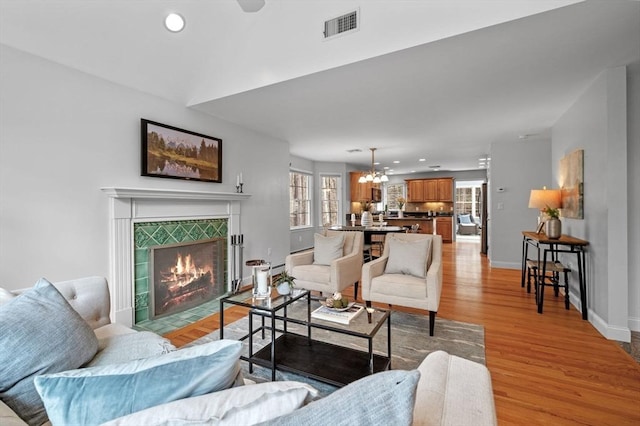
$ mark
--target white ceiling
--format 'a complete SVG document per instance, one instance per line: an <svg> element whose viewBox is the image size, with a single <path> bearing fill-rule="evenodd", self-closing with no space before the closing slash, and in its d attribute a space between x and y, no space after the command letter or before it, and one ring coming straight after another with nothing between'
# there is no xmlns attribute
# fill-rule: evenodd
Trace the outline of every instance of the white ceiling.
<svg viewBox="0 0 640 426"><path fill-rule="evenodd" d="M566 0L358 0L268 0L260 12L244 13L235 0L0 0L0 42L91 74L198 109L289 142L293 155L317 161L345 162L367 166L370 162L370 147L377 147L376 160L400 173L423 171L436 164L449 171L478 168L478 158L488 153L492 141L519 141L519 135L529 134L531 139L547 137L551 126L602 70L640 60L640 2L631 0L588 1ZM325 42L322 38L323 21L358 8L360 12L360 30ZM175 35L161 26L167 12L176 10L186 18L186 29ZM361 149L361 153L347 153L347 149Z"/></svg>

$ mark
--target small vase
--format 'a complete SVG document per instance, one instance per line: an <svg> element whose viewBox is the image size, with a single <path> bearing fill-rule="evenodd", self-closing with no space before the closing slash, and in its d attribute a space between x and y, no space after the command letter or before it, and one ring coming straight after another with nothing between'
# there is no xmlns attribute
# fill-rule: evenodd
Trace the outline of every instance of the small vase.
<svg viewBox="0 0 640 426"><path fill-rule="evenodd" d="M550 239L559 239L561 235L561 223L560 219L555 218L551 218L546 221L545 228L545 232L546 236Z"/></svg>
<svg viewBox="0 0 640 426"><path fill-rule="evenodd" d="M369 227L373 225L373 218L371 213L367 211L364 211L361 216L361 225L367 227Z"/></svg>
<svg viewBox="0 0 640 426"><path fill-rule="evenodd" d="M398 218L403 218L404 216L404 212L401 210L399 210L398 213Z"/></svg>
<svg viewBox="0 0 640 426"><path fill-rule="evenodd" d="M287 295L291 293L291 288L289 284L290 283L284 282L282 283L281 283L276 287L279 294L282 295Z"/></svg>

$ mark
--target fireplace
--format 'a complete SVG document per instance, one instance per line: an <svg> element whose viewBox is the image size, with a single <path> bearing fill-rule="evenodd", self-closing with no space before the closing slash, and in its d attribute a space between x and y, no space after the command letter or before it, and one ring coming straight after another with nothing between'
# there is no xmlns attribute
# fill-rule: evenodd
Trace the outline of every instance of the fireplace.
<svg viewBox="0 0 640 426"><path fill-rule="evenodd" d="M149 307L151 320L168 315L178 313L221 296L225 293L225 276L224 271L226 238L214 238L201 241L168 245L154 246L149 249L149 292L150 300Z"/></svg>
<svg viewBox="0 0 640 426"><path fill-rule="evenodd" d="M142 328L154 330L149 323L165 317L164 325L174 324L170 316L213 300L224 294L228 288L227 271L228 264L227 245L228 218L204 218L199 219L147 221L134 223L134 274L136 278L134 283L135 307L134 324ZM160 323L154 326L161 327Z"/></svg>
<svg viewBox="0 0 640 426"><path fill-rule="evenodd" d="M150 321L149 247L191 242L216 238L224 238L224 248L227 253L230 249L228 236L240 233L241 202L250 198L249 194L241 193L162 189L109 187L101 189L109 198L109 219L110 225L109 248L109 281L111 296L111 320L130 327L142 323L155 325L152 330L161 333L166 330L154 328L174 317L187 316L187 311ZM227 255L223 273L225 278L224 289L228 292L232 272L240 267L232 257ZM210 306L218 304L213 300L189 311L199 310L211 312ZM183 326L198 319L190 316Z"/></svg>

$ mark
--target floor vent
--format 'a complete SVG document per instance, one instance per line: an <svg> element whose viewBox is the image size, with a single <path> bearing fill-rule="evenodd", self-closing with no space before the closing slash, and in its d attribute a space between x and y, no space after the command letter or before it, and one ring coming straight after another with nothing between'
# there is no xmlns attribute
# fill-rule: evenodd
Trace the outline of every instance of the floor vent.
<svg viewBox="0 0 640 426"><path fill-rule="evenodd" d="M356 30L358 27L358 10L351 12L333 19L325 21L324 28L324 35L325 39L350 31Z"/></svg>

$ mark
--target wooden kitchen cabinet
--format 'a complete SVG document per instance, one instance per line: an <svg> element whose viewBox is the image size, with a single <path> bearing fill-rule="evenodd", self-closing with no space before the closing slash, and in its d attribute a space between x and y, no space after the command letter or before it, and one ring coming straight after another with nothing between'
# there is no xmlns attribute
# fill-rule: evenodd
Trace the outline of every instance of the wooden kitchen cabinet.
<svg viewBox="0 0 640 426"><path fill-rule="evenodd" d="M407 180L407 202L421 202L425 201L424 196L424 180Z"/></svg>
<svg viewBox="0 0 640 426"><path fill-rule="evenodd" d="M444 242L448 243L452 242L453 232L453 227L452 229L453 221L453 217L436 217L436 234L441 235Z"/></svg>
<svg viewBox="0 0 640 426"><path fill-rule="evenodd" d="M423 234L433 234L433 220L418 219L410 218L406 218L401 219L391 218L387 218L386 220L389 226L396 226L409 227L419 223L419 228L418 233Z"/></svg>
<svg viewBox="0 0 640 426"><path fill-rule="evenodd" d="M362 172L350 172L350 186L351 202L371 201L371 190L374 186L373 182L361 183L357 182L362 175Z"/></svg>
<svg viewBox="0 0 640 426"><path fill-rule="evenodd" d="M429 179L424 181L424 201L439 201L438 194L438 179Z"/></svg>
<svg viewBox="0 0 640 426"><path fill-rule="evenodd" d="M437 193L438 201L443 202L454 202L453 195L453 178L445 178L443 179L437 179Z"/></svg>
<svg viewBox="0 0 640 426"><path fill-rule="evenodd" d="M453 202L453 178L439 178L437 179L420 179L406 180L407 186L407 202Z"/></svg>

